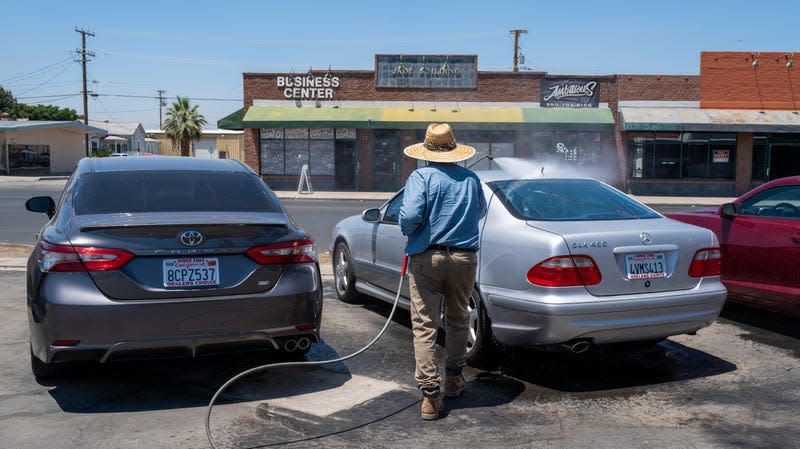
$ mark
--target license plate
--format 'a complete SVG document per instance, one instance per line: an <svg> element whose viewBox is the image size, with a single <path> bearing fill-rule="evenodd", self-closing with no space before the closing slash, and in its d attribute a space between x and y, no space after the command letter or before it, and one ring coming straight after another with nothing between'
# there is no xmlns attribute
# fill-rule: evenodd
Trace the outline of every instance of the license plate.
<svg viewBox="0 0 800 449"><path fill-rule="evenodd" d="M627 275L628 279L642 279L661 278L666 277L664 253L659 252L649 252L645 253L626 254Z"/></svg>
<svg viewBox="0 0 800 449"><path fill-rule="evenodd" d="M163 261L163 283L164 287L184 287L215 286L219 284L219 263L217 258L183 258L179 259L167 259Z"/></svg>

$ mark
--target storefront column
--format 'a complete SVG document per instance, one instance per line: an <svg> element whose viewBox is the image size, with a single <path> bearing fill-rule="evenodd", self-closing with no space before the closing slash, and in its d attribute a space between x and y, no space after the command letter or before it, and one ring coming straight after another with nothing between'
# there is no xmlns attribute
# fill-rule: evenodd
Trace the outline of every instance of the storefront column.
<svg viewBox="0 0 800 449"><path fill-rule="evenodd" d="M737 196L749 191L752 175L753 143L753 133L747 133L741 132L737 134L736 160L735 193Z"/></svg>
<svg viewBox="0 0 800 449"><path fill-rule="evenodd" d="M243 161L260 175L264 176L260 171L261 144L260 143L260 129L252 128L244 129L244 137L245 145Z"/></svg>
<svg viewBox="0 0 800 449"><path fill-rule="evenodd" d="M372 130L368 129L357 129L358 170L357 171L357 182L358 190L363 191L368 191L372 190Z"/></svg>

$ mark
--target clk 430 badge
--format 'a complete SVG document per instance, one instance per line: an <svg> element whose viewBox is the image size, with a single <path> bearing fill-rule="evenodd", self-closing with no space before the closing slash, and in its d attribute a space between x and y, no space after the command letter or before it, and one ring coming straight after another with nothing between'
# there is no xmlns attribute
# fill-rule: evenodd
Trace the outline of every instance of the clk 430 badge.
<svg viewBox="0 0 800 449"><path fill-rule="evenodd" d="M590 241L586 242L572 242L572 249L591 248L604 248L608 246L608 243L605 241Z"/></svg>

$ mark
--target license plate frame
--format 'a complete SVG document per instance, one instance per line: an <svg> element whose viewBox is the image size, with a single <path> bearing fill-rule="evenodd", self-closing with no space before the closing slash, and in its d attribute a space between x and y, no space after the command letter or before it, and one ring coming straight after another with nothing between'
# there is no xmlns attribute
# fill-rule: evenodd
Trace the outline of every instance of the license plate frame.
<svg viewBox="0 0 800 449"><path fill-rule="evenodd" d="M633 280L646 279L654 279L667 277L665 257L663 252L640 252L625 255L625 262L627 279Z"/></svg>
<svg viewBox="0 0 800 449"><path fill-rule="evenodd" d="M162 285L166 288L185 288L208 287L215 287L219 285L219 276L220 268L219 259L215 257L192 257L188 258L165 259L162 263Z"/></svg>

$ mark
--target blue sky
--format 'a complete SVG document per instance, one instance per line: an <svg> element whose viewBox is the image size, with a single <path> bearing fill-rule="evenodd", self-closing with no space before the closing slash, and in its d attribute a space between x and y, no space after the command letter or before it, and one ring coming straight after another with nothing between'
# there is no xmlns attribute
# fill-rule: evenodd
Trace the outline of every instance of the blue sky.
<svg viewBox="0 0 800 449"><path fill-rule="evenodd" d="M82 112L80 63L73 62L81 38L75 27L92 31L96 36L87 38L87 48L96 55L88 64L89 89L99 95L89 100L90 119L140 122L147 128L158 128L157 89L165 90L170 104L176 95L188 96L215 129L217 120L241 107L243 72L303 72L309 69L373 69L375 53L428 54L477 54L479 70L511 70L514 40L508 30L527 29L520 46L528 68L553 74L698 74L700 51L800 51L800 0L653 1L419 1L415 0L333 1L149 1L127 2L83 0L77 1L4 1L0 55L0 86L10 90L20 102L53 104Z"/></svg>

